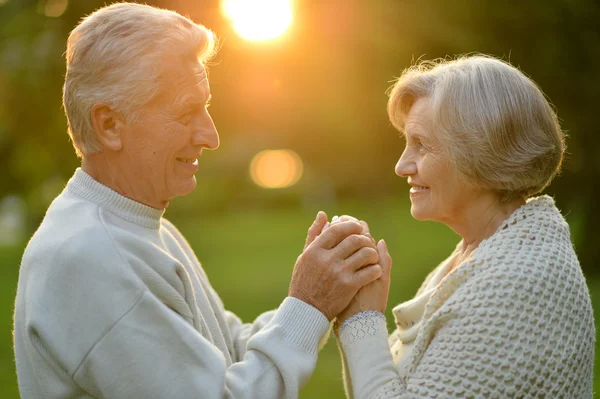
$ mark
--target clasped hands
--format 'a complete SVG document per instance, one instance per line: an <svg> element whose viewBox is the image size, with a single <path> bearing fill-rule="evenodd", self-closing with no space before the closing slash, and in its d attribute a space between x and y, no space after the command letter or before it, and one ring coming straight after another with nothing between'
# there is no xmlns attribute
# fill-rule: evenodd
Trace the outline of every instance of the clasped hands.
<svg viewBox="0 0 600 399"><path fill-rule="evenodd" d="M380 240L377 244L371 236L367 224L347 215L329 222L325 212L319 212L315 220L309 229L304 249L295 264L289 291L289 296L295 297L313 306L323 313L330 320L337 318L338 324L358 313L371 310L385 313L389 289L392 262L385 240Z"/></svg>

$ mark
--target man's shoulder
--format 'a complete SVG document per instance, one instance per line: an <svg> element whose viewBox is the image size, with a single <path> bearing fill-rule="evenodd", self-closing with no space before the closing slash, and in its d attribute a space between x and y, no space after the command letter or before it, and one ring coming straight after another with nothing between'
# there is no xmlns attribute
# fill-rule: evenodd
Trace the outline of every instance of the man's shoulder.
<svg viewBox="0 0 600 399"><path fill-rule="evenodd" d="M26 264L37 259L49 260L55 257L68 259L73 258L77 259L82 257L96 259L98 254L109 256L115 249L107 227L102 220L99 214L99 206L67 193L63 193L53 201L40 225L27 245L23 258L23 263Z"/></svg>
<svg viewBox="0 0 600 399"><path fill-rule="evenodd" d="M183 238L182 234L174 224L166 218L162 217L160 221L161 227L167 231L172 235L177 238Z"/></svg>
<svg viewBox="0 0 600 399"><path fill-rule="evenodd" d="M133 302L143 288L138 279L131 273L109 226L104 222L100 208L96 205L72 195L63 198L59 197L53 202L40 226L26 247L20 267L19 290L31 309L43 308L45 304L81 303L85 301L116 310ZM65 313L66 309L60 308L59 314Z"/></svg>

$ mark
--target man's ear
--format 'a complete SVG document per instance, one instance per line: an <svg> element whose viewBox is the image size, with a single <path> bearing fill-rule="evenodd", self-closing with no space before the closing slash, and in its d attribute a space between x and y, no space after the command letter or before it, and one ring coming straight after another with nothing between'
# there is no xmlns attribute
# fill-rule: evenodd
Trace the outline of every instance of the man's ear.
<svg viewBox="0 0 600 399"><path fill-rule="evenodd" d="M108 104L102 103L98 103L93 105L91 112L91 121L97 137L101 145L105 148L114 151L119 151L122 147L122 135L126 123L122 114L112 109Z"/></svg>

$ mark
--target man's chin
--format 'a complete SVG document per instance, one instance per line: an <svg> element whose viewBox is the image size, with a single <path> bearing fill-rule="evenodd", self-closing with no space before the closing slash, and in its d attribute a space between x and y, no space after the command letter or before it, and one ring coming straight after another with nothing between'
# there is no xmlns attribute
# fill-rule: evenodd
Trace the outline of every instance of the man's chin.
<svg viewBox="0 0 600 399"><path fill-rule="evenodd" d="M173 192L174 192L174 197L180 197L188 195L194 191L196 189L197 183L195 176L190 177L192 178L187 179L179 184Z"/></svg>

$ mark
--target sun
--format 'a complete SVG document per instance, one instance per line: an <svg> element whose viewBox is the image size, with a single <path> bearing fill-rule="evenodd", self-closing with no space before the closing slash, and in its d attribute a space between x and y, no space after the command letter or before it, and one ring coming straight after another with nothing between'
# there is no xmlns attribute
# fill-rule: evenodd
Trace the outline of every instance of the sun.
<svg viewBox="0 0 600 399"><path fill-rule="evenodd" d="M292 20L292 7L291 0L222 0L222 9L225 15L232 21L234 28L240 36L248 40L257 41L261 41L275 38L283 34L291 24Z"/></svg>

